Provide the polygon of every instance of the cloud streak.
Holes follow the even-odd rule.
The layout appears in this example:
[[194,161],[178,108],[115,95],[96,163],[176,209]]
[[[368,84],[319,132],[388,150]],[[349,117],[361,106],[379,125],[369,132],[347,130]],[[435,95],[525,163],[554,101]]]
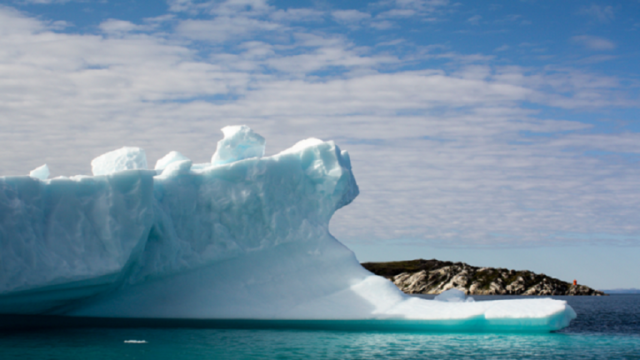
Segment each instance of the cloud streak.
[[581,35],[579,36],[575,36],[570,39],[574,42],[581,45],[588,49],[592,50],[601,51],[612,50],[616,48],[616,45],[611,41],[601,37],[585,35]]
[[587,7],[583,7],[579,12],[580,14],[589,16],[601,23],[607,23],[614,20],[615,18],[614,10],[612,6],[602,6],[595,4],[590,5],[592,6]]

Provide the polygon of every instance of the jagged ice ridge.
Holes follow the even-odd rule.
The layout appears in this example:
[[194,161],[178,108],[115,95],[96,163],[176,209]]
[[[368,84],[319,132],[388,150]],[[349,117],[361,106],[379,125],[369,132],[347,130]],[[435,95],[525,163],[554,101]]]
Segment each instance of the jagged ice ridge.
[[475,302],[453,289],[432,301],[404,295],[393,283],[362,268],[353,253],[328,233],[328,224],[335,211],[351,202],[360,193],[351,170],[350,155],[330,141],[307,139],[276,155],[264,157],[265,139],[244,125],[223,128],[224,139],[219,142],[211,163],[196,164],[175,150],[158,161],[154,170],[149,170],[143,149],[126,147],[103,155],[91,161],[93,175],[50,178],[46,165],[31,172],[30,176],[0,177],[0,314],[47,314],[88,317],[135,318],[298,320],[362,320],[403,322],[419,329],[551,331],[565,327],[577,315],[564,301],[548,299],[508,300]]

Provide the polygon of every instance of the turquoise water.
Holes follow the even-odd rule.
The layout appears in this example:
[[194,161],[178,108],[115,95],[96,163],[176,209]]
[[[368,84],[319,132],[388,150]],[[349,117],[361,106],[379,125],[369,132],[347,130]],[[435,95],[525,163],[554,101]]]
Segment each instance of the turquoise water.
[[[532,359],[640,359],[640,295],[614,295],[607,297],[558,297],[569,301],[579,315],[571,326],[559,332],[546,334],[516,334],[512,333],[492,334],[464,333],[419,333],[408,331],[368,331],[355,327],[347,331],[336,328],[325,329],[245,328],[74,328],[7,330],[0,332],[0,359],[260,359],[264,358],[283,359],[322,359],[329,358],[364,359],[371,358],[414,359],[426,358],[445,359],[464,358],[468,359],[505,358]],[[126,340],[139,340],[145,343],[125,343]],[[480,301],[497,297],[475,297]]]

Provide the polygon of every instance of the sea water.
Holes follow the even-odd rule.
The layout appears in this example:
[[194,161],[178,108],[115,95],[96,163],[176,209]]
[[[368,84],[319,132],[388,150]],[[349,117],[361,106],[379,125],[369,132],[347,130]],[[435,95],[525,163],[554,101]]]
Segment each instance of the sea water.
[[[102,328],[83,325],[78,327],[3,330],[0,334],[0,359],[262,359],[266,358],[281,359],[366,359],[370,358],[413,359],[427,358],[440,359],[484,359],[488,358],[535,359],[640,359],[640,295],[621,295],[602,297],[553,297],[568,301],[579,315],[567,329],[547,334],[501,333],[463,333],[419,332],[389,328],[368,329],[364,326],[343,326],[339,322],[314,328],[313,323],[290,328],[284,323],[240,323],[236,326],[228,322],[164,324],[158,323],[119,325],[110,324]],[[476,301],[515,297],[476,296]]]

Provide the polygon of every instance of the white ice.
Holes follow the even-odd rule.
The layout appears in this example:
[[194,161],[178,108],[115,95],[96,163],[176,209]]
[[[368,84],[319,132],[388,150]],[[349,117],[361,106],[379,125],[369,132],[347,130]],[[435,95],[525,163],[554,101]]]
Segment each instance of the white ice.
[[92,160],[91,164],[92,168],[92,172],[94,176],[107,175],[125,170],[140,169],[147,169],[147,164],[146,155],[143,149],[136,147],[122,147],[122,148],[106,153]]
[[169,165],[172,163],[176,162],[189,160],[187,157],[176,151],[171,151],[166,155],[162,158],[157,161],[155,166],[155,170],[163,170]]
[[35,178],[42,180],[47,180],[50,175],[50,172],[48,167],[47,164],[45,164],[33,170],[29,173],[29,176]]
[[420,327],[434,326],[446,329],[548,331],[566,327],[576,314],[563,300],[539,299],[470,302],[452,290],[432,301],[405,295],[389,281],[362,269],[354,254],[329,233],[328,224],[335,211],[354,200],[358,192],[348,153],[329,141],[307,139],[276,155],[263,158],[265,140],[245,127],[226,128],[212,164],[194,164],[173,154],[161,172],[147,169],[143,150],[135,148],[123,148],[96,158],[92,163],[95,175],[41,181],[30,177],[0,177],[0,314],[53,314],[71,316],[137,318],[305,320],[375,320],[410,321]]
[[265,139],[261,136],[257,134],[247,126],[242,125],[240,126],[228,126],[222,129],[224,135],[224,139],[218,142],[216,151],[212,157],[211,164],[225,164],[241,160],[255,157],[259,158],[264,156],[265,146]]
[[450,302],[474,302],[475,300],[471,297],[467,297],[464,292],[458,289],[454,288],[447,290],[438,295],[434,299],[435,301]]

